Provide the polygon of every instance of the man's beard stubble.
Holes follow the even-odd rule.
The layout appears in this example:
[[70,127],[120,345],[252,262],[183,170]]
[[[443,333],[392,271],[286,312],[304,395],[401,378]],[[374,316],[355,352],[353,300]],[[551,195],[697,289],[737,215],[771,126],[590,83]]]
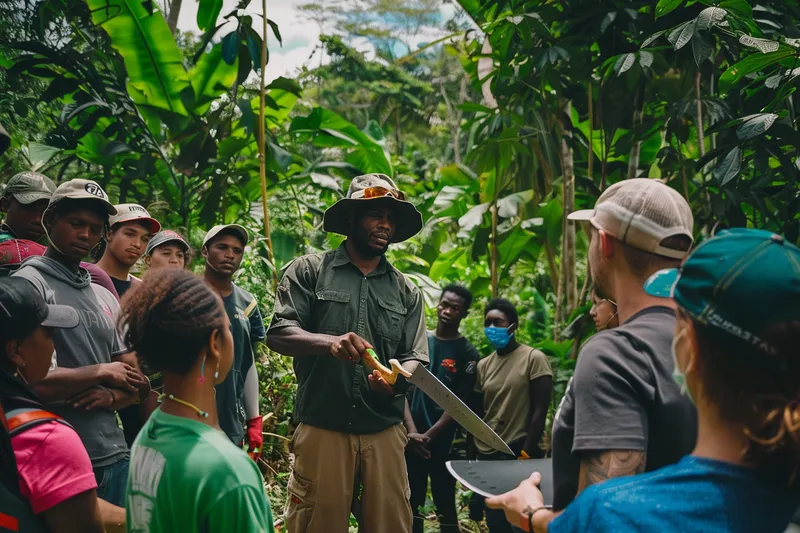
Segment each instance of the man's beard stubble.
[[353,246],[360,257],[367,259],[383,256],[388,249],[388,245],[381,250],[376,249],[368,244],[368,236],[363,233],[363,231],[359,231],[351,237],[353,242]]

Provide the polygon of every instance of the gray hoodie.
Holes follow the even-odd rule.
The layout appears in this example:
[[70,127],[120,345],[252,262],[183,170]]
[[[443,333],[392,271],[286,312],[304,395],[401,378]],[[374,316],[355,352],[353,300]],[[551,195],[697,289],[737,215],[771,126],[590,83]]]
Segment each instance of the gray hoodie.
[[[27,258],[13,275],[28,279],[49,303],[56,303],[73,307],[80,314],[80,323],[75,329],[56,329],[54,335],[56,353],[55,362],[58,367],[75,368],[111,362],[111,356],[122,352],[122,344],[116,325],[116,319],[119,313],[119,304],[112,294],[103,287],[91,283],[90,274],[81,267],[76,274],[59,262],[43,256]],[[104,409],[76,409],[64,402],[56,402],[49,406],[73,426],[81,438],[95,468],[113,464],[126,457],[128,451],[122,430],[118,426],[115,412]]]

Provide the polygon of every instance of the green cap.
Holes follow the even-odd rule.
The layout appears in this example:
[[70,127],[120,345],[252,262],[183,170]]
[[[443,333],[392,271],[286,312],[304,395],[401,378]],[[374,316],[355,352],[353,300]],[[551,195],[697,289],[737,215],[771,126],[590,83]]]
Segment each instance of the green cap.
[[44,200],[49,200],[56,189],[56,186],[53,181],[43,174],[31,171],[24,171],[13,176],[6,185],[4,192],[4,196],[12,196],[19,202],[23,204],[30,204],[37,201]]
[[788,242],[780,235],[762,230],[738,228],[719,232],[716,236],[707,240],[688,257],[680,268],[663,270],[653,275],[645,284],[645,291],[653,296],[671,298],[694,319],[703,324],[711,326],[771,354],[777,350],[758,336],[770,325],[800,319],[800,248]]

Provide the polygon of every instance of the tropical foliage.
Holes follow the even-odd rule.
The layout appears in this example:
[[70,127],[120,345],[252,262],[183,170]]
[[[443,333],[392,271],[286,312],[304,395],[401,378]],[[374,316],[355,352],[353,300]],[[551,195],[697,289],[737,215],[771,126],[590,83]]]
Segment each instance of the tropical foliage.
[[[0,165],[4,178],[26,167],[41,170],[58,181],[81,175],[96,178],[119,201],[138,201],[156,212],[165,225],[186,231],[195,243],[212,223],[240,221],[260,236],[267,220],[271,239],[257,238],[239,280],[259,296],[265,316],[270,316],[272,280],[282,266],[299,254],[334,247],[341,239],[320,231],[323,210],[344,194],[349,179],[362,172],[390,174],[422,210],[427,224],[419,236],[390,250],[390,259],[420,286],[432,308],[444,282],[457,281],[470,286],[481,304],[494,295],[508,297],[521,307],[521,338],[547,350],[557,368],[557,396],[563,393],[580,339],[591,333],[584,319],[588,289],[584,234],[564,217],[571,209],[589,207],[608,185],[633,177],[659,178],[683,194],[692,205],[699,239],[724,226],[758,226],[800,241],[798,101],[795,94],[800,76],[800,8],[796,0],[765,0],[756,5],[743,0],[602,0],[459,0],[454,17],[444,21],[437,1],[323,0],[302,7],[323,33],[317,50],[293,79],[279,78],[267,85],[262,99],[258,81],[264,56],[263,26],[281,43],[280,27],[262,17],[260,2],[241,1],[235,10],[224,14],[221,1],[200,0],[197,23],[203,34],[185,34],[175,29],[176,1],[170,2],[170,26],[154,2],[135,0],[19,0],[22,8],[0,6],[0,122],[12,133],[15,149]],[[294,382],[287,360],[263,352],[261,376],[275,450],[270,459],[278,460],[288,432]],[[486,352],[479,310],[465,321],[465,333]],[[266,214],[261,204],[259,125],[264,125]],[[423,28],[443,26],[450,33],[435,42],[420,41]],[[375,54],[357,52],[355,42],[370,42]]]

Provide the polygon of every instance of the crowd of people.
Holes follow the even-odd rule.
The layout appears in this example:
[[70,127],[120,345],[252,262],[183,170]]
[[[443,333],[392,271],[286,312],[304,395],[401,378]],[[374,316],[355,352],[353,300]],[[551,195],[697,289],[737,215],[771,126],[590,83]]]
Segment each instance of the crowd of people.
[[[484,334],[494,351],[484,358],[462,333],[462,321],[472,310],[473,294],[458,283],[442,288],[435,330],[426,330],[423,298],[418,288],[385,257],[389,247],[419,233],[423,217],[389,177],[375,174],[353,178],[346,196],[325,211],[323,228],[347,237],[338,249],[296,258],[282,273],[271,320],[266,328],[256,298],[233,282],[250,240],[246,228],[232,223],[210,228],[198,249],[204,263],[202,277],[188,271],[192,250],[184,236],[163,227],[142,205],[112,203],[99,183],[78,178],[56,185],[42,173],[22,172],[7,182],[0,205],[6,216],[0,231],[0,455],[0,527],[26,532],[120,531],[153,532],[274,531],[274,520],[257,464],[263,445],[256,357],[259,342],[292,358],[298,385],[290,450],[293,458],[283,530],[292,533],[346,533],[352,513],[364,533],[423,533],[428,482],[442,532],[459,532],[455,479],[446,470],[458,425],[439,405],[402,378],[392,385],[361,360],[373,348],[383,364],[394,358],[409,372],[421,363],[480,416],[515,452],[512,458],[469,436],[467,456],[482,461],[552,458],[553,505],[544,505],[537,473],[512,492],[486,499],[475,495],[469,505],[472,519],[485,517],[490,533],[591,531],[784,532],[800,502],[800,359],[794,349],[800,338],[800,250],[778,235],[755,229],[726,229],[694,248],[692,210],[681,195],[657,180],[629,179],[608,187],[592,209],[571,214],[589,234],[588,262],[593,283],[591,316],[598,330],[580,349],[574,374],[552,420],[552,440],[545,437],[555,378],[546,354],[517,340],[521,315],[508,299],[492,299],[483,310]],[[141,259],[147,267],[141,280],[131,273]]]

